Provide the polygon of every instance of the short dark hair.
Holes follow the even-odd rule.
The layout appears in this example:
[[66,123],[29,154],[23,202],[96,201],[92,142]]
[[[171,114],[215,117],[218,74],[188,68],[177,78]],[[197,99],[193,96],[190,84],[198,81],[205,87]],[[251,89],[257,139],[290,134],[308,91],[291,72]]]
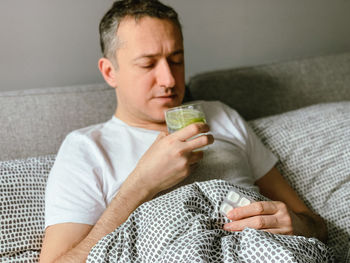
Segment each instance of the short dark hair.
[[181,37],[182,35],[182,31],[177,12],[172,8],[168,6],[163,4],[157,0],[122,0],[114,2],[112,6],[103,17],[99,25],[100,41],[101,50],[103,54],[103,56],[109,59],[117,65],[116,60],[115,62],[116,51],[118,47],[119,40],[117,38],[117,31],[120,23],[124,18],[129,17],[133,17],[137,21],[141,18],[146,16],[151,17],[162,19],[167,19],[173,22],[180,29]]

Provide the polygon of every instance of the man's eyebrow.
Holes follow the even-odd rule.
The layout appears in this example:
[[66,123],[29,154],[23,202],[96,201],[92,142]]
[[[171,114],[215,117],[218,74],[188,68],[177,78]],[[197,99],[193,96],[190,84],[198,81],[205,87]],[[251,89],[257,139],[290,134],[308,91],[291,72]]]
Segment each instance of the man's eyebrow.
[[[136,61],[140,59],[147,58],[153,58],[158,56],[161,55],[157,53],[153,54],[152,53],[150,54],[143,54],[133,59],[133,61]],[[171,55],[168,56],[172,56],[180,54],[184,54],[184,50],[182,49],[178,49],[180,50],[177,50],[169,54]]]

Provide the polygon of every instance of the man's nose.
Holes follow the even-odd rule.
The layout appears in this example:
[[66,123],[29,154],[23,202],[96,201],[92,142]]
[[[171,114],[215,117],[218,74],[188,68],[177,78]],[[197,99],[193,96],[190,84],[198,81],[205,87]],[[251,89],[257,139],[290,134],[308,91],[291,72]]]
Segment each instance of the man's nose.
[[173,75],[172,70],[167,60],[165,59],[161,61],[160,62],[158,65],[156,75],[157,73],[157,81],[158,85],[164,87],[171,88],[175,86],[175,79]]

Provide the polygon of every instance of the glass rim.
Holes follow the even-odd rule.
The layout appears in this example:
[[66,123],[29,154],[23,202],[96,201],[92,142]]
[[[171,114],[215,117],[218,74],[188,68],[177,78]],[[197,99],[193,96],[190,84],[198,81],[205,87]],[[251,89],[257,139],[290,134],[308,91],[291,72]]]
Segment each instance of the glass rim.
[[201,102],[197,102],[193,103],[189,102],[190,103],[186,103],[179,106],[174,107],[164,110],[165,113],[169,111],[178,110],[178,109],[187,108],[189,106],[200,106],[200,108],[202,104]]

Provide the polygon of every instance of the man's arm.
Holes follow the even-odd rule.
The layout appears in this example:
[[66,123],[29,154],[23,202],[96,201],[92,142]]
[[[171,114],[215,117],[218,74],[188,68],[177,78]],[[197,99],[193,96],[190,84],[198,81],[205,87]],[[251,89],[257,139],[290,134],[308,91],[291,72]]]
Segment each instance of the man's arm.
[[310,237],[315,237],[323,241],[327,241],[327,229],[325,221],[321,217],[310,210],[300,198],[276,168],[273,168],[269,173],[259,180],[256,183],[260,189],[261,193],[272,200],[280,201],[286,204],[292,217],[294,234],[299,235]]
[[67,263],[72,262],[85,262],[88,255],[92,247],[104,236],[111,232],[123,223],[136,208],[144,202],[153,198],[156,194],[177,184],[189,175],[191,165],[196,163],[203,158],[203,152],[194,152],[192,151],[212,143],[214,139],[212,135],[203,135],[194,139],[187,141],[190,138],[200,133],[205,133],[209,131],[208,125],[201,123],[192,124],[181,130],[170,135],[161,132],[157,139],[139,161],[136,167],[122,185],[117,194],[94,226],[90,226],[79,224],[58,224],[47,228],[46,232],[40,261],[41,263],[54,262],[63,262]]
[[153,194],[140,187],[132,181],[132,176],[131,179],[123,184],[115,198],[113,200],[97,222],[95,226],[80,224],[69,223],[50,226],[46,229],[45,238],[41,255],[40,262],[46,263],[47,262],[85,262],[86,259],[92,247],[104,236],[111,232],[124,222],[135,209],[144,202],[152,198]]
[[327,228],[324,220],[309,209],[290,186],[276,168],[272,168],[266,175],[259,179],[256,183],[260,190],[261,194],[275,201],[263,202],[256,202],[244,207],[236,208],[229,212],[228,216],[233,222],[227,224],[223,227],[229,231],[241,231],[246,227],[250,227],[267,231],[272,233],[302,235],[308,237],[315,237],[323,241],[327,241]]
[[40,262],[52,262],[64,253],[76,246],[82,240],[88,235],[93,226],[85,224],[71,223],[62,223],[57,225],[48,226],[45,231],[45,235],[41,251],[40,258]]

